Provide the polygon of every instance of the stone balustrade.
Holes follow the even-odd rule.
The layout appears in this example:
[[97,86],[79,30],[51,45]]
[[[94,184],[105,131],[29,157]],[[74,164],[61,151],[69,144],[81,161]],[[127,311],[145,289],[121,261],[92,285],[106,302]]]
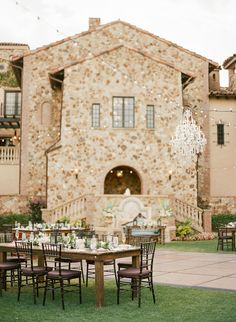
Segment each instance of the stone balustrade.
[[174,211],[174,215],[177,220],[182,221],[190,220],[191,222],[192,227],[196,230],[200,232],[204,231],[203,224],[203,215],[204,211],[201,208],[195,207],[184,202],[178,199],[175,199],[173,203]]
[[42,216],[44,220],[45,221],[49,223],[54,223],[64,217],[68,218],[71,222],[81,219],[85,217],[86,200],[85,196],[80,196],[80,197],[64,203],[51,209],[42,209]]

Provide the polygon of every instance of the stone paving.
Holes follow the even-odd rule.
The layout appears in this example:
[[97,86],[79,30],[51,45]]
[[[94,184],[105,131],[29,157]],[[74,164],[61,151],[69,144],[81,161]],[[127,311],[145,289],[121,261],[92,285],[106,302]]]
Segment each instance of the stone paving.
[[208,253],[190,252],[168,251],[158,250],[155,255],[154,266],[154,283],[164,284],[197,287],[202,287],[229,290],[236,290],[236,253],[225,254],[221,253]]

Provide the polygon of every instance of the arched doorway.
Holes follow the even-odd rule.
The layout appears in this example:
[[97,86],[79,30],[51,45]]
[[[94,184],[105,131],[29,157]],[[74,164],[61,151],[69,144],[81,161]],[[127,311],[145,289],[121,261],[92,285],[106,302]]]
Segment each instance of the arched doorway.
[[107,174],[105,178],[104,185],[104,194],[124,194],[127,188],[129,188],[131,194],[141,194],[141,182],[140,178],[138,174],[133,168],[126,166],[119,166],[110,170]]

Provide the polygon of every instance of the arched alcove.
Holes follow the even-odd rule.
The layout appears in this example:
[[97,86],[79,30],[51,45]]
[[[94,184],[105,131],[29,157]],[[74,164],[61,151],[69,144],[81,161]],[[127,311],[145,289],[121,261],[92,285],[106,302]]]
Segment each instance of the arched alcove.
[[104,194],[124,194],[127,188],[129,189],[131,194],[141,194],[141,181],[139,176],[136,170],[130,167],[126,166],[117,166],[109,171],[106,176],[105,178],[104,185]]

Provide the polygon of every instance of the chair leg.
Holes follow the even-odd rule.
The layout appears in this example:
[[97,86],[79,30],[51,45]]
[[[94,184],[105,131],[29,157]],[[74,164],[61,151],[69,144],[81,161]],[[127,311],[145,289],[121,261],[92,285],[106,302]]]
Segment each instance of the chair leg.
[[36,285],[35,276],[32,276],[33,290],[34,305],[35,303],[36,305]]
[[86,263],[86,287],[88,287],[88,275],[89,265],[90,264]]
[[39,278],[40,277],[36,276],[36,287],[37,297],[39,297]]
[[151,282],[151,288],[153,299],[154,304],[156,302],[154,288],[153,283],[153,279],[152,274],[150,278]]
[[19,303],[20,298],[22,283],[22,276],[21,271],[19,271],[18,278],[18,296],[17,299]]
[[117,304],[119,304],[120,290],[120,278],[118,274],[117,285]]
[[81,281],[81,274],[79,277],[79,295],[80,305],[82,302],[82,294]]
[[54,285],[54,281],[52,280],[51,280],[52,294],[52,298],[54,301],[55,297]]
[[60,279],[60,283],[61,295],[62,306],[63,310],[65,309],[64,304],[64,288],[63,281],[64,280]]
[[114,267],[114,271],[116,286],[117,284],[117,279],[116,268],[116,264],[114,260],[113,269]]
[[83,283],[85,283],[84,273],[83,268],[83,263],[81,259],[80,266],[82,277]]
[[48,278],[46,277],[44,290],[43,305],[44,307],[45,304],[47,292],[48,284]]
[[138,306],[140,309],[141,303],[141,278],[139,278],[137,286],[138,286],[138,297],[139,295],[138,302]]
[[3,281],[3,273],[1,269],[0,271],[0,298],[2,295]]

